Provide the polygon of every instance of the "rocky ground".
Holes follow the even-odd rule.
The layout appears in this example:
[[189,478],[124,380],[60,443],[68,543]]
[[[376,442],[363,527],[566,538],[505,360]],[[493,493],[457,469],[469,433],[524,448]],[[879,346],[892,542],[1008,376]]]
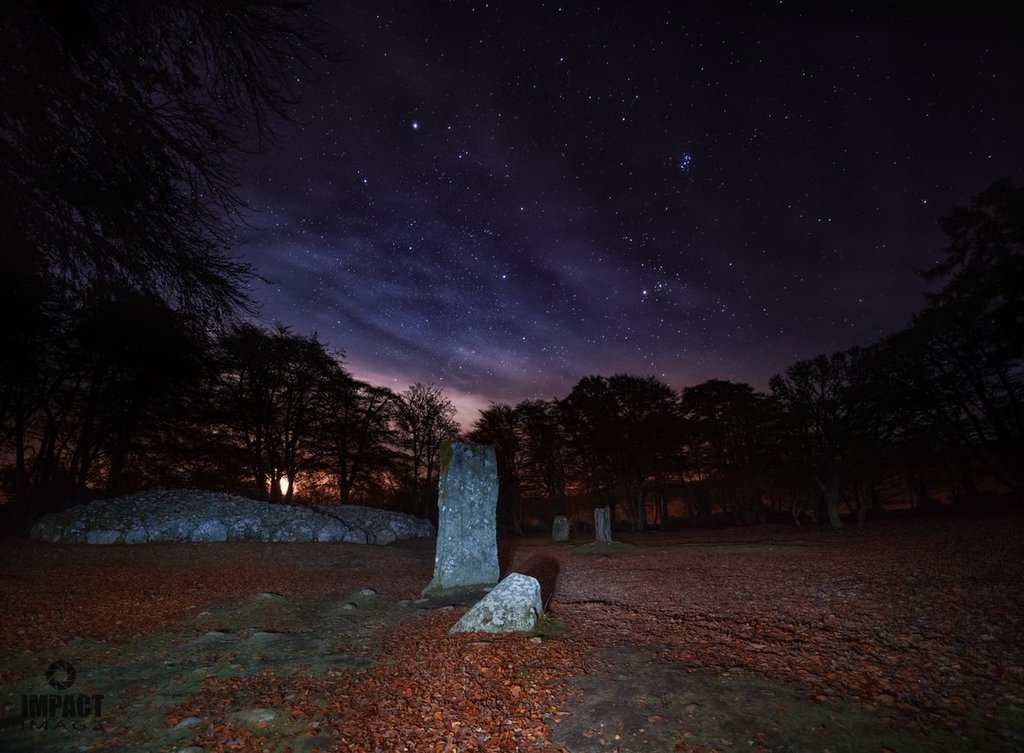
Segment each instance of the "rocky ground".
[[310,542],[339,542],[369,544],[388,544],[401,539],[435,536],[431,522],[407,514],[354,505],[307,507],[296,505],[274,504],[228,494],[186,489],[148,491],[115,499],[92,502],[41,518],[30,531],[32,539],[54,543],[133,544],[172,541],[210,542],[237,541]]

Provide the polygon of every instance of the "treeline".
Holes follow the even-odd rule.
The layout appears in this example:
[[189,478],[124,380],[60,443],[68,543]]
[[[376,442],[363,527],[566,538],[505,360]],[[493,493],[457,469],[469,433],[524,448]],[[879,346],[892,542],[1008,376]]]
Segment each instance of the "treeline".
[[957,208],[940,222],[951,243],[942,260],[924,276],[944,282],[906,329],[873,345],[799,361],[771,379],[769,393],[759,393],[746,384],[715,380],[677,391],[654,378],[623,375],[584,377],[564,399],[491,406],[478,419],[469,437],[497,447],[505,524],[519,530],[526,519],[581,512],[584,520],[593,506],[609,505],[634,529],[683,523],[710,525],[715,514],[734,524],[803,516],[841,526],[843,513],[860,515],[894,504],[926,508],[945,503],[976,505],[1001,494],[1019,501],[1024,466],[1024,190],[1003,179],[977,196],[968,208]]
[[282,326],[270,330],[242,322],[213,335],[195,326],[194,321],[153,298],[122,291],[76,306],[50,310],[47,321],[32,320],[32,332],[6,333],[20,337],[19,359],[10,361],[2,374],[3,458],[2,488],[8,514],[22,520],[76,501],[157,486],[197,487],[239,493],[272,501],[310,500],[343,503],[388,500],[426,516],[436,496],[439,445],[456,437],[455,408],[435,386],[417,384],[400,393],[358,381],[345,369],[340,353],[332,353],[314,336],[297,335]]
[[[1024,383],[1024,255],[1024,190],[1001,180],[942,221],[952,244],[931,274],[945,281],[907,329],[872,345],[797,362],[771,379],[767,394],[747,385],[715,379],[677,391],[653,377],[586,376],[564,398],[484,409],[466,439],[495,446],[499,460],[501,517],[506,530],[521,531],[525,523],[547,524],[553,514],[587,515],[593,506],[611,505],[629,526],[709,525],[716,515],[732,523],[819,516],[838,527],[842,516],[898,504],[924,508],[944,502],[979,504],[988,495],[1021,492]],[[156,486],[192,486],[241,493],[271,501],[368,502],[432,516],[436,499],[439,445],[458,436],[454,405],[434,386],[417,384],[400,393],[353,379],[342,358],[314,337],[243,323],[211,328],[207,319],[131,285],[56,288],[49,278],[24,276],[5,299],[0,345],[8,355],[0,372],[0,492],[6,517],[15,525],[76,501]]]
[[[282,500],[306,499],[389,503],[425,515],[436,501],[438,445],[455,435],[454,408],[436,388],[417,384],[400,394],[353,380],[340,357],[313,337],[246,324],[255,308],[245,293],[255,273],[230,253],[245,208],[237,193],[235,159],[273,135],[272,124],[294,103],[293,85],[317,58],[327,57],[309,1],[154,0],[137,4],[81,3],[71,8],[14,0],[0,7],[0,282],[0,513],[5,531],[20,530],[39,514],[83,500],[156,485],[199,486]],[[677,392],[652,378],[588,376],[566,398],[484,410],[469,438],[496,445],[500,458],[502,516],[509,529],[521,528],[531,504],[541,519],[577,507],[614,504],[634,527],[670,523],[674,514],[703,525],[718,511],[739,522],[819,506],[835,525],[845,509],[866,510],[901,498],[925,506],[941,495],[974,503],[991,490],[1019,493],[1021,472],[1024,200],[1018,186],[1002,180],[942,221],[952,245],[929,275],[944,282],[907,330],[877,344],[795,364],[772,380],[768,395],[741,384],[713,381]]]

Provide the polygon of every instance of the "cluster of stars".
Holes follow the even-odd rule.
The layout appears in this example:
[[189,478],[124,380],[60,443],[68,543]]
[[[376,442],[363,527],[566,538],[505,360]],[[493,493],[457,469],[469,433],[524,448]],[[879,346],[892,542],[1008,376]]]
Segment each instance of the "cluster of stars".
[[995,30],[918,29],[893,49],[889,19],[765,6],[704,8],[590,6],[423,4],[407,1],[382,11],[375,2],[322,6],[349,64],[324,63],[302,95],[301,110],[274,150],[253,160],[241,177],[252,206],[266,210],[255,219],[242,252],[270,282],[256,291],[265,319],[282,321],[347,351],[351,369],[404,382],[435,382],[481,402],[562,396],[586,374],[655,373],[677,388],[715,377],[749,382],[760,388],[797,358],[861,344],[902,327],[923,301],[924,284],[916,274],[945,243],[935,221],[998,177],[992,165],[1024,165],[1019,129],[1024,83],[995,72],[1024,69],[1020,42]]

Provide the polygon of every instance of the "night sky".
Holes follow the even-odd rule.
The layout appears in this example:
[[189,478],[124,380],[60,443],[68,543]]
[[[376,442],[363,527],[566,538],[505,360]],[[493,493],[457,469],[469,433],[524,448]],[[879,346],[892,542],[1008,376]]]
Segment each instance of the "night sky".
[[946,243],[937,219],[1000,177],[1024,178],[1024,31],[993,12],[977,17],[890,11],[876,2],[869,11],[820,11],[811,3],[480,3],[322,3],[341,62],[316,66],[312,81],[299,85],[298,124],[281,127],[278,145],[243,164],[241,191],[253,210],[238,253],[269,281],[253,288],[265,323],[281,322],[346,352],[346,365],[357,377],[401,391],[415,381],[441,385],[468,426],[489,402],[562,397],[586,374],[656,376],[677,389],[713,378],[745,381],[762,390],[770,377],[799,359],[872,342],[907,325],[929,289],[915,272],[936,262]]

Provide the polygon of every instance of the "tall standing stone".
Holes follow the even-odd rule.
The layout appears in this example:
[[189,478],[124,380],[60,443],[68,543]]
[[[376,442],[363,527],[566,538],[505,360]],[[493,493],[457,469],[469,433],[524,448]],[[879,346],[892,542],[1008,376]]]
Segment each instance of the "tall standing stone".
[[498,493],[497,463],[494,447],[457,443],[442,444],[438,503],[439,515],[433,579],[424,590],[424,595],[458,589],[480,588],[494,585],[500,580],[496,536],[496,508]]
[[597,542],[607,543],[612,541],[611,528],[611,510],[609,506],[594,508],[594,516],[595,538]]

